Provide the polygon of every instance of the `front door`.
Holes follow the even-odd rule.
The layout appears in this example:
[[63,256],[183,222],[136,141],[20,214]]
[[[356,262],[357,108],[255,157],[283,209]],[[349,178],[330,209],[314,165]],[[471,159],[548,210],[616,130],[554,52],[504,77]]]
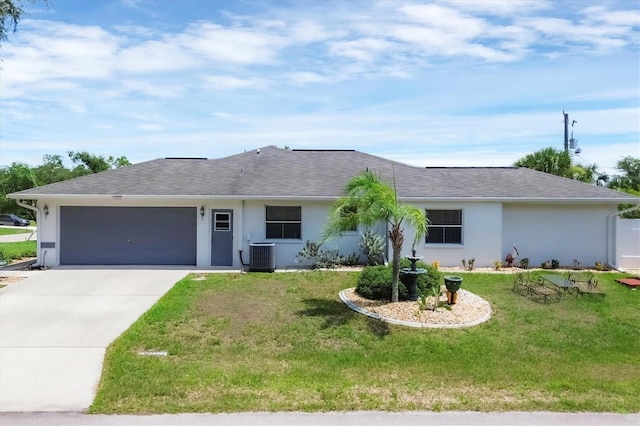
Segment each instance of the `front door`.
[[211,266],[233,266],[233,210],[212,210],[212,231],[211,254]]

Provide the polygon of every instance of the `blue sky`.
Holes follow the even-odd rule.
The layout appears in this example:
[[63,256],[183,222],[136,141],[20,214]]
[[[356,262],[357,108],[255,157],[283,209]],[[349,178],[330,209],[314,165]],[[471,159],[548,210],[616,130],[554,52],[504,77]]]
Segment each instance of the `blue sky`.
[[162,157],[221,157],[269,145],[309,149],[354,149],[419,166],[509,166],[520,157],[546,147],[563,148],[563,109],[576,124],[572,129],[582,151],[575,159],[578,164],[594,164],[613,174],[615,162],[627,155],[640,157],[640,4],[638,0],[610,1],[498,1],[365,1],[297,0],[293,1],[151,0],[49,0],[23,4],[28,12],[7,42],[2,42],[0,81],[0,165],[16,162],[41,165],[43,155],[80,151],[107,156],[126,156],[134,163]]

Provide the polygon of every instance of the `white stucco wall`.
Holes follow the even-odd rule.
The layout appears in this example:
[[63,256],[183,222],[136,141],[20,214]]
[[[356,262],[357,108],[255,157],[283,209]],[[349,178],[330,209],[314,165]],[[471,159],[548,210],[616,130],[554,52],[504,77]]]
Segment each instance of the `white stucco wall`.
[[616,266],[625,269],[640,269],[640,219],[623,219],[616,217]]
[[[462,244],[425,244],[424,242],[416,247],[416,254],[423,257],[424,262],[430,264],[437,260],[443,267],[457,267],[462,265],[462,260],[475,259],[475,267],[482,267],[490,266],[496,260],[500,260],[502,241],[502,207],[500,203],[461,203],[420,203],[415,205],[422,209],[437,209],[462,210],[462,221],[463,227]],[[403,249],[402,256],[407,256],[411,254],[411,243],[414,237],[414,230],[408,227],[405,231],[405,243]]]
[[[253,200],[244,202],[244,211],[243,250],[245,262],[249,262],[249,244],[267,242],[276,244],[276,268],[281,269],[289,267],[300,267],[309,263],[295,264],[296,256],[307,241],[318,242],[322,236],[322,232],[332,206],[332,202],[288,201],[275,201]],[[266,239],[265,205],[278,206],[300,206],[302,215],[301,240],[275,239]],[[337,248],[340,254],[348,255],[354,252],[360,254],[358,246],[360,239],[360,232],[348,232],[341,238],[330,241],[325,244],[325,248]]]
[[614,210],[616,206],[571,205],[507,204],[503,210],[503,247],[502,260],[511,250],[512,245],[516,245],[521,258],[529,258],[531,267],[538,267],[546,260],[556,259],[564,266],[571,266],[576,258],[582,265],[591,266],[597,261],[606,263],[608,254],[607,243],[610,239],[605,211]]
[[[428,263],[438,261],[443,266],[460,266],[462,259],[476,258],[476,267],[491,266],[495,260],[503,260],[515,244],[520,252],[520,258],[529,257],[531,266],[539,266],[544,260],[557,259],[564,265],[569,265],[577,258],[582,264],[591,265],[597,261],[606,262],[609,255],[614,256],[613,248],[607,246],[607,241],[612,242],[627,231],[618,226],[617,236],[611,235],[615,228],[607,225],[606,210],[616,211],[616,206],[514,204],[461,202],[417,203],[420,209],[463,209],[463,243],[452,245],[427,245],[423,243],[416,246],[417,253]],[[295,263],[296,255],[307,241],[318,242],[332,205],[329,201],[214,200],[190,199],[94,199],[69,198],[65,199],[42,199],[37,202],[40,209],[46,204],[50,213],[46,218],[42,214],[38,227],[38,243],[54,243],[55,247],[39,248],[39,261],[48,266],[59,265],[59,216],[60,206],[103,206],[194,207],[198,210],[197,231],[197,269],[211,269],[211,209],[232,209],[234,214],[234,239],[233,270],[242,268],[238,251],[242,250],[244,263],[249,263],[249,243],[270,242],[276,243],[276,267],[280,269],[302,266]],[[265,205],[281,205],[302,206],[302,236],[300,240],[266,240],[265,209]],[[328,247],[336,247],[342,255],[359,254],[360,232],[353,232],[328,243]],[[404,257],[410,255],[413,230],[409,228],[405,231]],[[628,249],[616,250],[616,255],[624,252],[639,253],[636,245]],[[199,218],[200,205],[205,207],[205,218]],[[384,229],[377,229],[379,233],[384,234]]]

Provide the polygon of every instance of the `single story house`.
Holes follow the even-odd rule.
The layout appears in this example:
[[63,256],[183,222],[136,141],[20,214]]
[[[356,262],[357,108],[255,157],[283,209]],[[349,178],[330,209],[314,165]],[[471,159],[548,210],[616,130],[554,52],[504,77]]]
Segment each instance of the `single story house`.
[[[575,258],[585,266],[598,262],[616,264],[616,215],[620,203],[640,204],[639,197],[523,168],[511,167],[415,167],[352,150],[290,150],[270,146],[219,159],[183,158],[159,159],[9,194],[20,204],[35,211],[38,219],[38,264],[44,266],[75,265],[189,265],[201,269],[240,269],[245,265],[278,269],[296,266],[296,256],[306,242],[319,240],[333,202],[342,195],[345,184],[351,177],[367,169],[374,171],[390,184],[394,181],[399,199],[424,209],[431,221],[429,235],[415,250],[427,262],[439,261],[442,266],[460,266],[462,259],[475,258],[475,266],[490,266],[495,261],[504,259],[517,246],[521,258],[528,258],[532,267],[555,258],[563,265],[571,265]],[[332,242],[342,254],[359,253],[360,230],[355,230]],[[405,256],[411,253],[412,229],[406,229]],[[386,232],[382,224],[377,232]]]

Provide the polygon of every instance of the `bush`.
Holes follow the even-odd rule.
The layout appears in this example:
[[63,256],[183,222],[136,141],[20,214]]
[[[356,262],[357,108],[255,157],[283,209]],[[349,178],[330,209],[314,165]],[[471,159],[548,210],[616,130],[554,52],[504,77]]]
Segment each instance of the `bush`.
[[[379,266],[366,266],[360,274],[356,288],[356,293],[363,297],[375,300],[386,299],[390,299],[391,293],[392,271],[392,266],[377,265]],[[427,273],[420,276],[417,284],[420,295],[425,289],[440,286],[442,278],[441,273],[432,265],[428,265],[422,262],[417,262],[416,266],[427,270]],[[408,297],[408,292],[403,282],[399,281],[398,287],[399,299],[405,299]],[[401,259],[400,268],[406,267],[410,267],[410,262],[406,259]]]
[[306,260],[312,261],[312,268],[317,269],[324,268],[329,269],[336,268],[341,262],[341,257],[338,253],[338,249],[328,249],[330,250],[321,249],[321,244],[311,242],[307,240],[305,245],[296,257],[296,263]]
[[[387,299],[391,299],[392,268],[384,265],[379,265],[375,266],[365,266],[359,276],[355,292],[365,298],[376,300]],[[408,294],[405,285],[400,282],[398,283],[399,297],[406,298]]]

